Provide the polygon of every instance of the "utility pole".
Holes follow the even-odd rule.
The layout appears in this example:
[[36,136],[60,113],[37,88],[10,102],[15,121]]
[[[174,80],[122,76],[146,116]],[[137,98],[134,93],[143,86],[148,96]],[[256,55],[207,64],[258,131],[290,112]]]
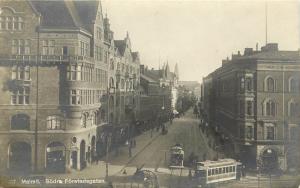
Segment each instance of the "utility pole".
[[106,173],[105,178],[107,181],[108,177],[108,162],[109,156],[108,151],[109,153],[109,147],[111,140],[111,133],[110,133],[106,135]]
[[39,72],[40,54],[40,34],[39,30],[40,22],[40,17],[39,19],[39,24],[36,31],[37,31],[37,48],[36,65],[36,102],[35,117],[35,121],[34,138],[34,158],[34,171],[37,172],[38,170],[38,122],[39,104]]

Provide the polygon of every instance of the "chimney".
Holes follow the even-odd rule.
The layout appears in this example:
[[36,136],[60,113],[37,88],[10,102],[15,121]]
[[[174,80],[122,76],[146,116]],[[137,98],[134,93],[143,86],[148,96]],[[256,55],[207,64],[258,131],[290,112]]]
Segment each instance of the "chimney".
[[241,56],[241,54],[239,50],[238,52],[238,56]]
[[253,53],[253,49],[251,48],[245,48],[244,52],[244,56],[252,55]]
[[256,51],[258,51],[258,43],[256,43]]
[[269,43],[267,44],[266,45],[266,46],[261,47],[261,51],[266,52],[271,52],[278,51],[278,43]]

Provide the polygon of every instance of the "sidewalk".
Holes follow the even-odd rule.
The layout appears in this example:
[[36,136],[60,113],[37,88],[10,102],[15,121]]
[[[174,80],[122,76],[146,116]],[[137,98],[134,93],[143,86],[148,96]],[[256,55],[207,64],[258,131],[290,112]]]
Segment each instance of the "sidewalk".
[[[133,156],[129,157],[129,151],[128,146],[120,146],[118,150],[118,155],[116,156],[115,150],[110,151],[108,155],[109,160],[108,163],[108,174],[109,176],[113,176],[119,173],[141,152],[148,146],[158,137],[161,135],[161,130],[157,132],[155,128],[152,133],[152,138],[151,135],[151,130],[149,130],[133,138],[134,139],[136,140],[136,147],[132,148],[132,155]],[[105,157],[106,159],[105,155],[99,162],[98,164],[94,163],[90,165],[89,165],[84,169],[80,171],[76,170],[72,170],[68,173],[64,174],[45,174],[45,176],[49,177],[72,178],[77,178],[81,177],[90,178],[103,178],[104,180],[106,173],[106,164]]]

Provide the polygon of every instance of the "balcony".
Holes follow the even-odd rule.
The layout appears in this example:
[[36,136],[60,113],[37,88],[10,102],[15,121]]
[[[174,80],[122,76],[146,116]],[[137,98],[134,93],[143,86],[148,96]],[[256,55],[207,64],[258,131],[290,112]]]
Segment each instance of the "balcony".
[[94,63],[94,59],[90,57],[82,56],[75,56],[57,55],[38,55],[40,56],[34,55],[9,55],[7,56],[1,56],[0,59],[0,63],[10,63],[10,61],[12,61],[18,63],[31,62],[35,63],[39,62],[39,64],[50,63],[59,63],[59,64],[63,63],[67,63],[71,61],[82,61],[92,63]]
[[113,87],[109,88],[109,92],[110,94],[114,94],[115,93],[115,89],[116,88]]

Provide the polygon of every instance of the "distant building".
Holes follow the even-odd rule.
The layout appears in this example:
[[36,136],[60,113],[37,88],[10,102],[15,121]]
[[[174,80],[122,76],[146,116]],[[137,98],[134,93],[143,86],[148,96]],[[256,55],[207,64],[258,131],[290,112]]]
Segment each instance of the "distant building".
[[179,80],[178,85],[183,86],[188,90],[193,92],[194,94],[197,98],[198,99],[200,98],[201,94],[201,84],[197,81],[180,81]]
[[167,63],[157,70],[153,69],[149,70],[147,69],[149,68],[145,67],[145,75],[150,78],[159,82],[160,87],[167,87],[170,89],[171,93],[171,110],[174,110],[177,100],[177,90],[179,78],[178,65],[176,64],[173,72],[170,71],[169,64]]
[[140,103],[141,111],[141,116],[145,119],[147,115],[146,110],[151,115],[147,117],[153,120],[154,119],[161,118],[165,121],[169,119],[170,114],[175,108],[175,102],[174,102],[177,98],[177,91],[178,75],[175,74],[169,71],[169,67],[167,63],[163,68],[159,70],[149,69],[143,65],[141,65],[141,105]]
[[239,52],[235,55],[233,55],[231,60],[223,60],[222,66],[203,79],[202,88],[202,108],[205,119],[220,135],[222,139],[226,141],[225,144],[232,146],[236,157],[240,158],[247,166],[257,166],[265,169],[276,168],[284,170],[299,167],[300,161],[299,147],[300,129],[300,76],[300,55],[299,51],[280,51],[277,44],[273,43],[265,45],[259,50],[250,48],[246,48],[243,55]]

